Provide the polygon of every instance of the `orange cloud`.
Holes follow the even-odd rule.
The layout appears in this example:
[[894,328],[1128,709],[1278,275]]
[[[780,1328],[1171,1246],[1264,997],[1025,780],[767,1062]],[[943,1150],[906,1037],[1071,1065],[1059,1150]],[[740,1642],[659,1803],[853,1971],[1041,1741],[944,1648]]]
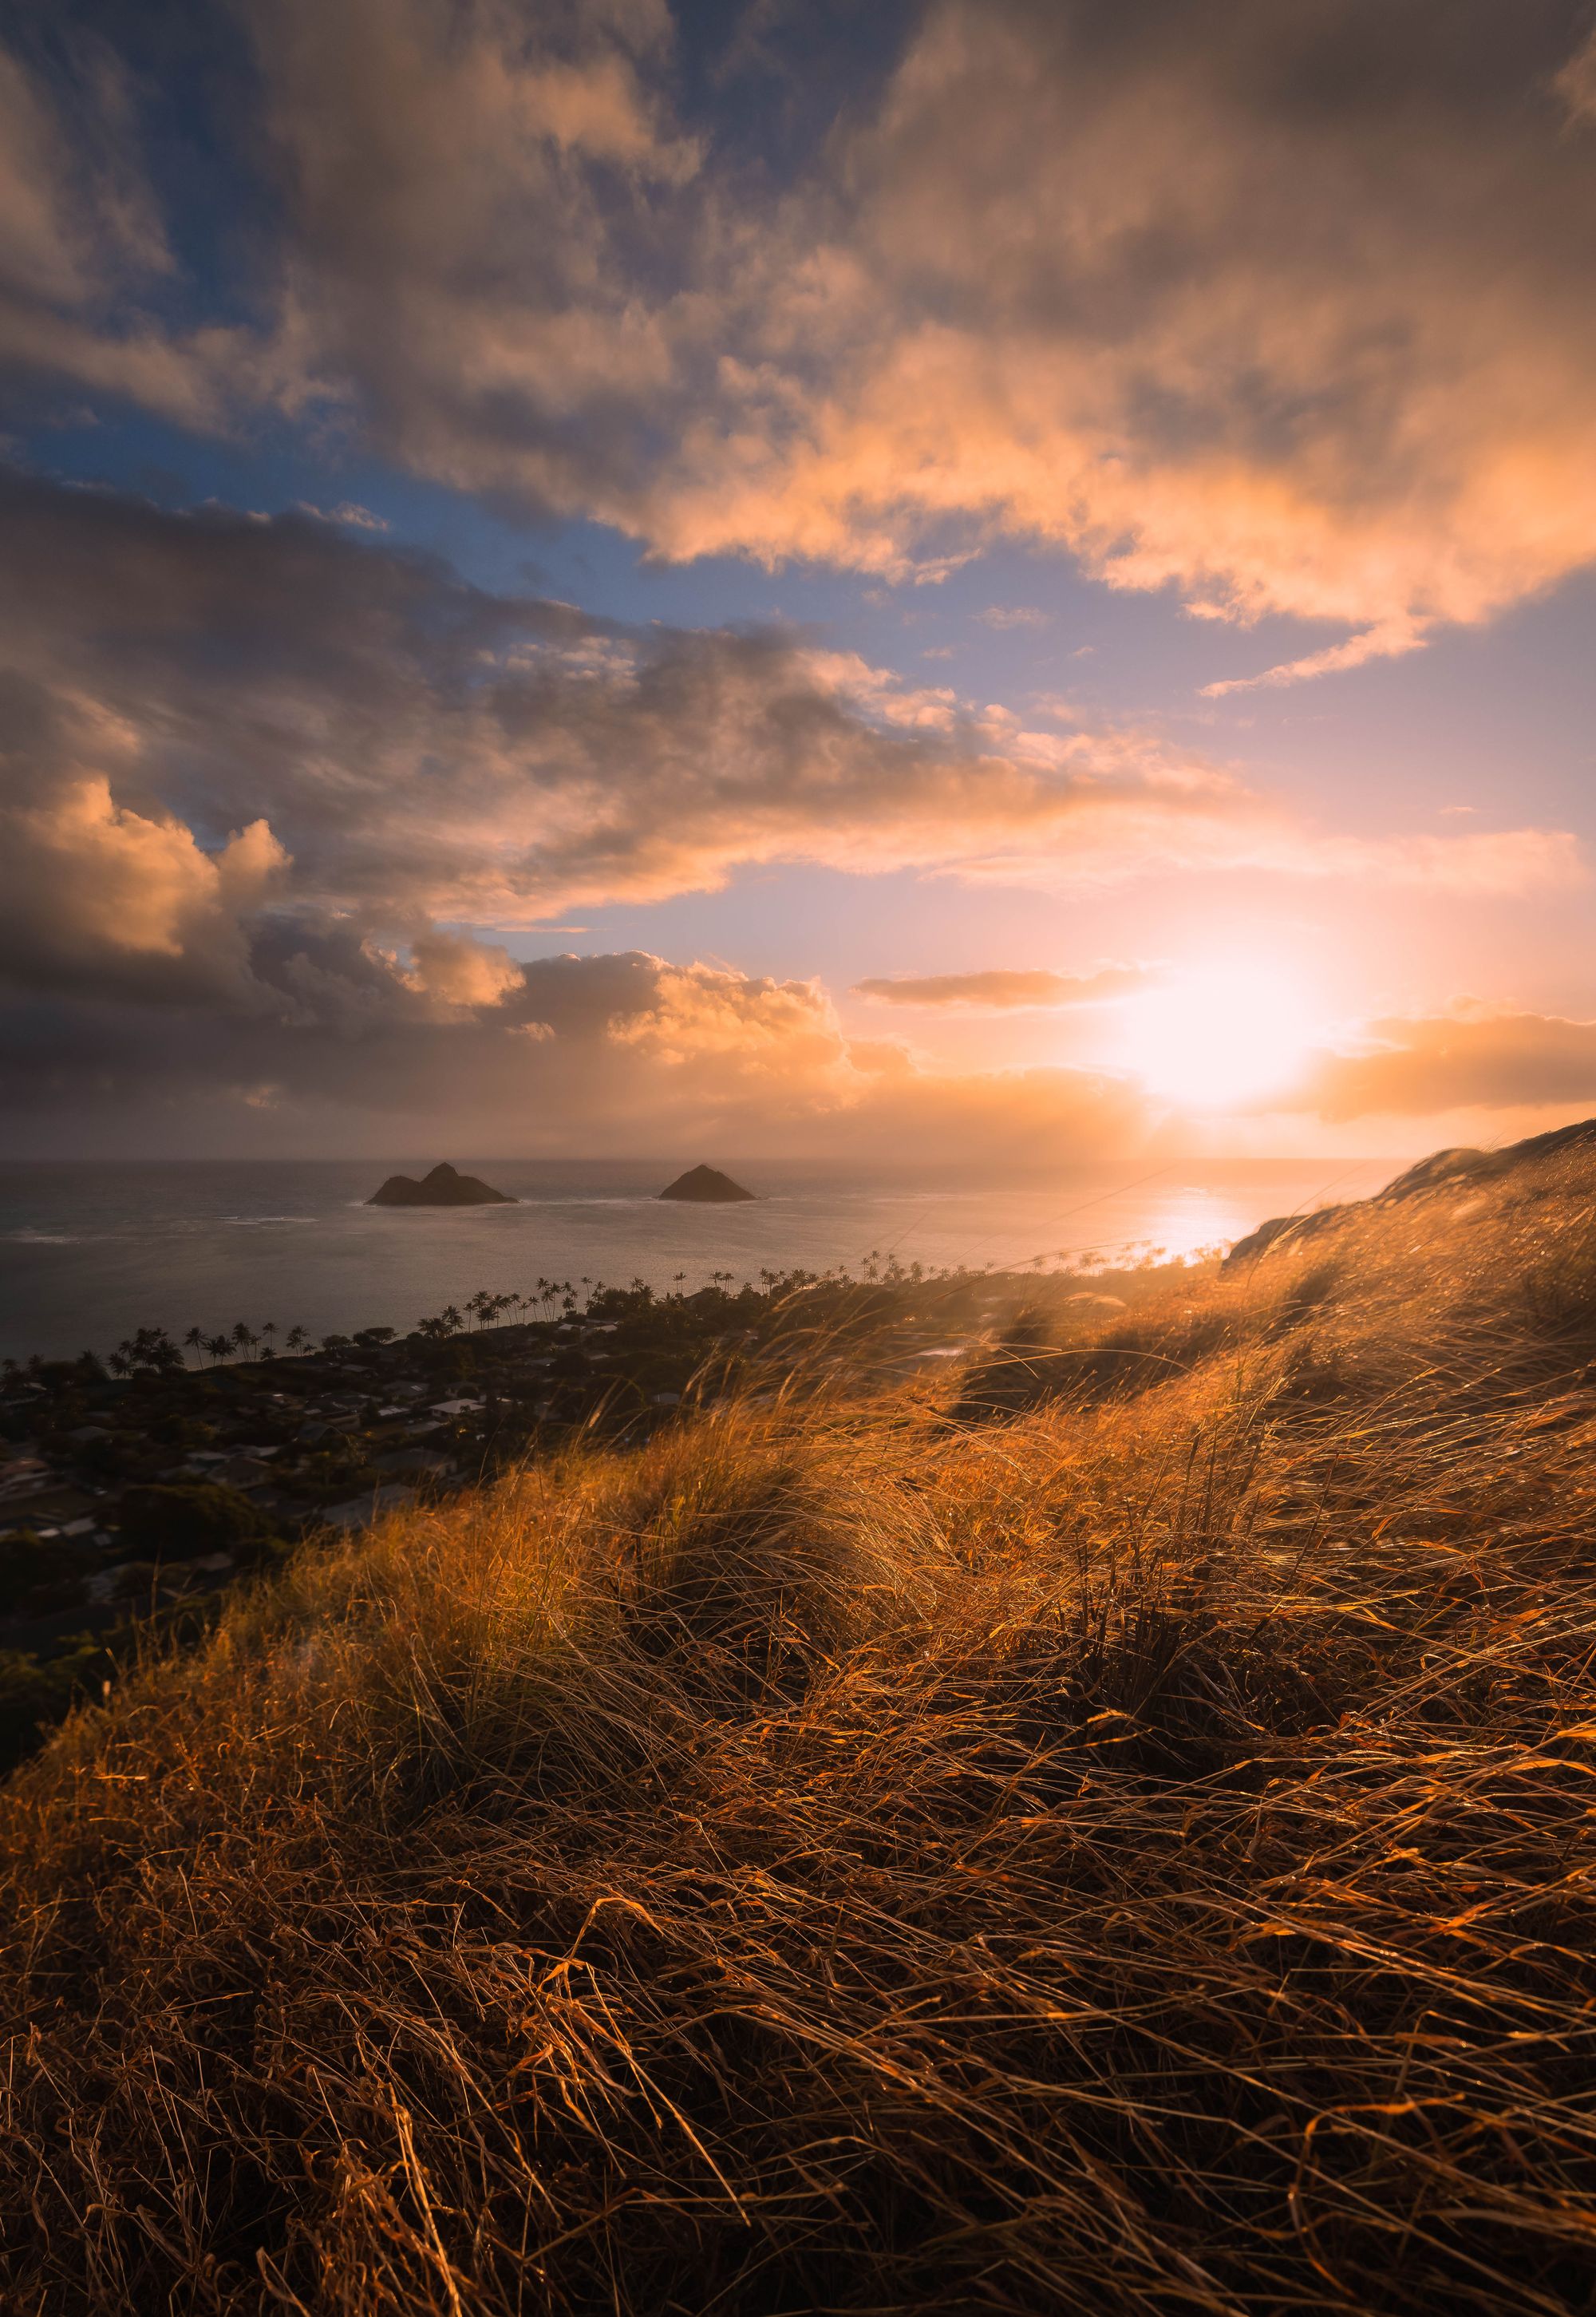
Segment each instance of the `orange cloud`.
[[246,951],[240,926],[291,866],[264,819],[254,822],[215,854],[202,851],[190,828],[167,814],[117,803],[105,775],[75,770],[42,801],[0,809],[0,976],[47,983],[63,976],[69,984],[114,980],[131,988],[192,983],[214,989],[247,980]]
[[1360,1051],[1318,1055],[1294,1106],[1313,1109],[1326,1120],[1342,1121],[1378,1114],[1417,1115],[1469,1109],[1502,1110],[1596,1103],[1596,1023],[1512,1010],[1461,999],[1442,1014],[1378,1020],[1368,1025],[1367,1042]]
[[1146,985],[1150,974],[1145,967],[1110,965],[1087,973],[1072,975],[1044,970],[988,970],[959,974],[866,979],[854,986],[854,994],[894,1006],[1000,1011],[1027,1008],[1061,1008],[1101,1002]]
[[[1223,870],[1392,882],[1466,893],[1554,889],[1583,874],[1573,837],[1537,828],[1366,838],[1313,827],[1221,766],[1154,734],[1114,728],[1030,729],[1013,713],[900,681],[855,654],[819,649],[791,631],[629,629],[557,604],[490,595],[381,541],[298,515],[258,522],[216,507],[182,517],[113,494],[74,492],[0,470],[0,739],[17,804],[48,818],[93,772],[110,833],[74,821],[87,892],[91,858],[127,857],[136,816],[201,880],[211,858],[187,832],[266,822],[287,855],[275,901],[346,911],[366,934],[407,943],[432,925],[527,926],[571,903],[665,896],[720,885],[744,864],[802,861],[870,875],[895,867],[1050,889],[1165,872]],[[482,988],[483,954],[431,947],[416,960],[440,990]],[[129,899],[127,923],[165,907],[152,870],[147,894]]]
[[1351,669],[1379,658],[1400,657],[1422,648],[1427,639],[1428,622],[1402,616],[1361,631],[1342,644],[1330,647],[1252,675],[1215,681],[1199,687],[1202,697],[1219,697],[1247,690],[1288,684],[1324,674]]
[[931,0],[876,100],[841,118],[789,183],[756,179],[673,112],[670,13],[655,0],[518,12],[477,0],[266,0],[247,13],[259,77],[236,93],[272,176],[280,237],[254,284],[254,320],[166,327],[140,306],[138,289],[173,264],[126,93],[67,95],[12,61],[0,71],[0,215],[13,255],[0,284],[0,356],[27,378],[122,395],[201,427],[266,407],[322,417],[446,483],[620,525],[665,556],[808,557],[934,578],[999,532],[1063,546],[1112,587],[1180,587],[1194,613],[1244,621],[1268,611],[1349,625],[1353,635],[1230,684],[1294,680],[1416,646],[1440,622],[1478,621],[1590,562],[1596,529],[1596,326],[1584,224],[1596,192],[1592,49],[1565,8],[1348,0],[1328,9],[1233,0],[1218,18],[1155,0]]
[[373,1145],[402,1121],[448,1119],[456,1138],[486,1146],[603,1150],[712,1147],[795,1156],[884,1155],[932,1148],[941,1163],[1048,1161],[1137,1148],[1150,1126],[1135,1090],[1105,1077],[1065,1069],[961,1074],[924,1070],[896,1045],[849,1042],[818,985],[749,977],[706,964],[675,965],[641,953],[533,960],[488,1004],[440,1010],[435,995],[336,920],[278,920],[254,949],[249,999],[173,1013],[119,1003],[112,994],[49,1015],[48,1040],[27,1011],[0,1009],[0,1105],[13,1136],[41,1117],[101,1134],[110,1114],[124,1137],[153,1116],[192,1147],[259,1150],[263,1104],[285,1132]]
[[446,1008],[471,1008],[495,1006],[522,983],[521,969],[500,944],[489,944],[431,927],[415,935],[411,943],[412,970],[406,980],[416,989]]
[[[1355,624],[1358,636],[1288,666],[1300,677],[1415,646],[1434,622],[1476,620],[1588,562],[1596,529],[1596,420],[1586,388],[1596,344],[1581,228],[1596,182],[1596,147],[1565,133],[1544,77],[1560,60],[1530,13],[1471,13],[1466,40],[1445,5],[1304,11],[1244,0],[1216,25],[1164,5],[1126,14],[1105,0],[943,0],[928,12],[875,118],[853,129],[837,160],[848,196],[789,202],[756,312],[764,360],[749,367],[735,461],[716,454],[707,412],[639,519],[668,550],[816,554],[902,571],[948,522],[1059,541],[1114,586],[1179,586],[1206,614],[1247,618],[1267,610]],[[1565,94],[1583,92],[1589,59],[1571,67]]]

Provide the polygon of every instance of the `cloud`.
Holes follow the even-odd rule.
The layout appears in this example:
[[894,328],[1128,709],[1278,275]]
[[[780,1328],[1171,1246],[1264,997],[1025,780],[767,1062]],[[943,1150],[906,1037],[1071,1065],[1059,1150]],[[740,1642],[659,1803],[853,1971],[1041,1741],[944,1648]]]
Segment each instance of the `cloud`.
[[[68,972],[68,948],[90,960],[197,943],[217,971],[223,920],[264,904],[237,868],[248,857],[271,866],[271,906],[344,912],[367,935],[403,945],[434,926],[527,926],[571,906],[708,890],[748,863],[804,861],[866,874],[909,865],[971,879],[1051,886],[1184,869],[1355,877],[1470,892],[1555,886],[1581,873],[1573,838],[1537,829],[1370,839],[1311,829],[1214,763],[1124,729],[1033,731],[1008,711],[969,707],[945,687],[917,688],[794,631],[634,629],[551,602],[475,590],[441,562],[293,514],[271,522],[210,505],[182,515],[113,492],[73,490],[0,469],[0,758],[19,891],[9,970],[25,979]],[[116,863],[141,892],[103,902]]]
[[1271,668],[1255,675],[1215,681],[1199,687],[1202,696],[1213,698],[1253,689],[1287,685],[1324,674],[1347,670],[1378,659],[1404,656],[1422,648],[1428,637],[1429,622],[1402,616],[1358,633],[1346,641]]
[[1378,1020],[1368,1025],[1367,1042],[1358,1052],[1325,1052],[1315,1058],[1295,1105],[1314,1110],[1325,1120],[1342,1121],[1376,1114],[1417,1115],[1464,1109],[1501,1110],[1596,1102],[1596,1023],[1520,1012],[1463,999],[1442,1014]]
[[309,502],[300,501],[295,511],[324,522],[345,524],[355,529],[385,532],[391,527],[388,520],[358,503],[344,501],[330,509],[324,509]]
[[69,43],[73,72],[49,84],[17,55],[0,50],[0,371],[24,408],[62,387],[127,399],[189,427],[215,431],[240,402],[257,402],[271,392],[273,356],[267,334],[201,318],[183,327],[164,321],[154,309],[169,295],[177,266],[139,145],[136,80],[99,35],[80,26]]
[[1047,623],[1047,615],[1036,608],[992,606],[976,615],[982,623],[995,631],[1001,631],[1029,628],[1039,628]]
[[1557,75],[1554,86],[1567,106],[1571,121],[1582,128],[1596,123],[1596,33],[1592,33]]
[[411,943],[412,971],[406,978],[411,986],[448,1008],[476,1008],[497,1006],[522,986],[524,975],[504,948],[431,927],[415,935]]
[[1312,844],[1308,861],[1282,857],[1280,866],[1332,878],[1366,876],[1376,881],[1397,887],[1424,888],[1461,897],[1510,896],[1571,889],[1585,882],[1587,873],[1577,839],[1571,832],[1527,828],[1440,836],[1422,835],[1374,839],[1327,836]]
[[206,312],[201,283],[182,278],[143,157],[130,78],[110,60],[69,85],[9,64],[0,83],[0,210],[12,254],[0,284],[0,359],[24,385],[127,396],[197,428],[272,409],[343,433],[419,472],[522,507],[615,523],[666,557],[822,558],[894,576],[944,573],[996,533],[1065,547],[1110,586],[1181,588],[1195,612],[1244,620],[1269,611],[1348,625],[1354,634],[1246,681],[1297,679],[1416,644],[1439,623],[1480,620],[1588,563],[1596,532],[1596,333],[1587,228],[1596,181],[1588,25],[1571,0],[1345,0],[1302,6],[1232,0],[1220,22],[1164,0],[936,0],[911,16],[896,65],[780,174],[676,109],[683,85],[664,0],[577,0],[524,13],[474,0],[251,0],[252,71],[225,93],[263,173],[261,256],[238,318]]
[[[1244,619],[1267,611],[1350,623],[1360,635],[1296,671],[1349,665],[1440,621],[1474,621],[1589,562],[1596,508],[1596,423],[1584,386],[1596,349],[1584,224],[1596,180],[1596,145],[1566,129],[1552,85],[1576,37],[1572,7],[1361,0],[1301,8],[1237,0],[1219,25],[1164,0],[1128,12],[1107,0],[942,0],[927,10],[878,108],[832,148],[832,182],[788,201],[766,297],[744,299],[762,331],[733,475],[714,469],[708,417],[652,501],[656,539],[677,553],[741,545],[766,554],[818,552],[899,568],[957,525],[976,542],[997,531],[1065,545],[1112,586],[1179,586],[1200,613]],[[1588,58],[1562,86],[1583,104]]]
[[1108,1078],[1070,1069],[957,1075],[924,1070],[896,1046],[848,1042],[817,985],[744,976],[717,966],[673,964],[641,953],[537,959],[492,980],[473,1004],[457,981],[447,1006],[399,961],[371,950],[345,923],[305,917],[263,926],[254,948],[248,1002],[169,1008],[49,998],[0,1010],[0,1105],[13,1151],[101,1142],[114,1120],[119,1147],[259,1151],[265,1147],[387,1150],[397,1133],[434,1137],[442,1120],[455,1145],[525,1150],[769,1151],[784,1155],[898,1154],[915,1147],[943,1161],[1048,1159],[1133,1149],[1150,1128],[1135,1092]]
[[[1214,867],[1480,891],[1534,890],[1581,873],[1572,839],[1543,830],[1368,838],[1310,829],[1219,766],[1124,729],[1040,731],[937,687],[917,689],[791,629],[683,631],[593,619],[566,604],[473,589],[441,562],[299,514],[267,521],[210,505],[184,514],[0,469],[0,1035],[12,1106],[92,1132],[116,1101],[209,1148],[239,1102],[310,1138],[308,1118],[455,1114],[538,1141],[694,1132],[835,1136],[885,1149],[892,1132],[953,1137],[959,1149],[1099,1147],[1142,1130],[1131,1099],[1078,1074],[938,1079],[887,1042],[848,1042],[816,988],[630,955],[520,963],[495,934],[572,903],[672,894],[716,885],[745,863],[809,861],[865,875],[911,865],[938,875],[1049,886]],[[1112,994],[1136,968],[1083,976],[985,974],[872,984],[885,1003],[1083,1003]]]
[[898,1006],[963,1008],[996,1011],[1026,1008],[1060,1008],[1101,1002],[1146,986],[1150,973],[1145,967],[1111,965],[1084,974],[1068,975],[1045,970],[992,970],[959,974],[867,979],[855,985],[853,994]]
[[53,794],[40,802],[0,806],[0,979],[91,987],[109,980],[156,996],[166,987],[208,987],[218,993],[244,982],[247,971],[240,919],[258,907],[290,863],[264,821],[255,820],[213,854],[201,850],[190,828],[158,810],[147,812],[115,803],[105,776],[70,774]]

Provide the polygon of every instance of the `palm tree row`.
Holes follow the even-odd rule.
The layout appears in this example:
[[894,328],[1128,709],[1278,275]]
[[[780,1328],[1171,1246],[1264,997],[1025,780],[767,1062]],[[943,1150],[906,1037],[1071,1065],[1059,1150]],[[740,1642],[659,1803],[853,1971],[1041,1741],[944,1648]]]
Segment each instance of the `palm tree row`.
[[[196,1324],[185,1332],[180,1346],[163,1328],[139,1328],[110,1355],[107,1364],[113,1374],[175,1373],[186,1365],[185,1352],[213,1365],[233,1360],[276,1357],[280,1328],[272,1320],[255,1326],[241,1320],[228,1330],[210,1333]],[[417,1323],[416,1332],[430,1341],[442,1342],[468,1329],[474,1332],[498,1325],[511,1313],[539,1314],[547,1321],[557,1312],[569,1319],[580,1309],[577,1287],[588,1292],[589,1299],[603,1291],[604,1282],[584,1275],[577,1282],[539,1276],[529,1293],[480,1290],[466,1300],[464,1310],[453,1303]],[[295,1355],[316,1348],[329,1354],[369,1348],[393,1339],[397,1330],[388,1327],[362,1328],[352,1336],[334,1332],[317,1339],[298,1323],[282,1334],[281,1350]],[[729,1288],[735,1274],[718,1269],[709,1275],[712,1286]],[[688,1274],[678,1271],[673,1282],[677,1297],[684,1293]],[[767,1269],[760,1275],[768,1289],[778,1276]],[[633,1292],[645,1288],[639,1276],[630,1283]]]

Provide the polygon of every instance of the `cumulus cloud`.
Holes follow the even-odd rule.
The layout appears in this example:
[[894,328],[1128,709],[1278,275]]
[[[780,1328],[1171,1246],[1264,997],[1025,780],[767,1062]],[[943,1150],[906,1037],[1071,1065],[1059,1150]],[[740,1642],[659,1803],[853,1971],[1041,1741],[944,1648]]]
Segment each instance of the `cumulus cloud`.
[[1329,1121],[1343,1121],[1377,1114],[1420,1115],[1465,1109],[1501,1110],[1596,1102],[1596,1023],[1522,1012],[1464,999],[1441,1014],[1373,1021],[1360,1051],[1323,1053],[1315,1057],[1297,1098],[1297,1106],[1312,1109]]
[[290,863],[264,820],[255,820],[213,853],[201,850],[190,828],[158,809],[147,812],[114,802],[108,779],[98,774],[71,772],[53,794],[35,803],[0,804],[0,980],[91,986],[109,979],[154,993],[169,984],[225,990],[248,976],[240,923],[259,906]]
[[188,1148],[259,1150],[268,1132],[319,1147],[384,1149],[397,1131],[427,1130],[444,1118],[457,1144],[531,1150],[718,1149],[825,1155],[926,1151],[949,1161],[1101,1155],[1132,1148],[1149,1128],[1135,1093],[1112,1080],[1069,1069],[952,1076],[922,1069],[896,1046],[850,1043],[819,987],[741,975],[719,966],[676,965],[642,953],[532,960],[471,1001],[459,989],[446,1008],[400,960],[376,950],[344,922],[305,917],[265,923],[256,937],[248,1000],[174,1008],[47,997],[0,1009],[0,1104],[13,1150],[103,1137],[113,1120],[120,1148],[181,1136]]
[[[1552,0],[1502,11],[1489,0],[1344,0],[1297,8],[1240,0],[1217,20],[1164,0],[941,0],[925,12],[879,107],[833,148],[833,181],[783,210],[780,269],[758,310],[762,351],[733,477],[714,469],[708,416],[653,502],[655,529],[675,552],[737,545],[904,565],[950,522],[977,539],[996,528],[1068,545],[1112,586],[1182,587],[1195,609],[1223,617],[1273,611],[1355,624],[1360,638],[1296,669],[1349,665],[1437,620],[1474,620],[1589,561],[1596,501],[1596,428],[1587,391],[1596,327],[1588,293],[1596,148],[1566,128],[1553,82],[1583,33],[1583,10]],[[1584,62],[1562,84],[1565,100],[1583,102]]]
[[[863,873],[912,865],[969,878],[1055,885],[1179,868],[1371,878],[1467,891],[1529,890],[1580,873],[1572,838],[1537,829],[1368,839],[1312,829],[1219,766],[1152,736],[1117,729],[1030,730],[1011,712],[964,703],[945,688],[917,689],[791,630],[632,630],[557,604],[473,589],[439,562],[294,514],[268,523],[210,505],[184,515],[0,470],[0,753],[18,843],[11,874],[24,881],[13,971],[39,971],[97,914],[122,950],[160,951],[175,924],[256,905],[241,864],[272,870],[275,903],[346,911],[368,933],[404,944],[439,922],[480,927],[529,926],[569,905],[712,889],[743,863],[811,861]],[[122,908],[88,899],[141,846],[149,890]]]
[[[272,1101],[277,1119],[339,1103],[352,1114],[421,1101],[538,1136],[619,1132],[626,1116],[740,1125],[812,1115],[859,1137],[932,1130],[940,1101],[975,1148],[975,1081],[933,1080],[889,1044],[849,1043],[816,989],[631,956],[519,962],[495,934],[566,905],[710,888],[745,863],[786,861],[1054,885],[1179,869],[1343,876],[1473,892],[1546,887],[1580,872],[1571,839],[1539,830],[1368,839],[1313,830],[1219,767],[1143,733],[1030,730],[1013,715],[910,685],[795,631],[633,629],[558,604],[476,590],[440,562],[299,514],[267,522],[211,505],[184,515],[0,470],[0,986],[13,1105],[53,1107],[146,1082],[146,1101]],[[1136,1127],[1127,1100],[1076,1075],[981,1083],[1012,1137]],[[883,981],[868,991],[891,1004],[1083,1003],[1114,994],[1135,968],[1081,976],[999,974]]]
[[505,948],[431,927],[415,935],[411,946],[413,970],[406,978],[413,987],[449,1008],[468,1008],[496,1006],[522,985],[522,973]]
[[0,358],[23,377],[125,394],[199,426],[271,406],[347,429],[417,471],[529,507],[599,516],[678,558],[724,550],[936,576],[995,532],[1065,545],[1112,586],[1182,588],[1194,610],[1224,618],[1280,611],[1356,631],[1264,674],[1279,683],[1416,646],[1437,622],[1478,620],[1588,562],[1596,529],[1596,306],[1589,296],[1596,163],[1588,19],[1574,0],[1231,1],[1220,19],[1163,0],[934,0],[910,17],[896,66],[779,179],[680,106],[671,14],[661,0],[572,0],[531,11],[479,0],[249,0],[254,75],[228,98],[250,121],[277,232],[255,281],[252,320],[159,321],[138,289],[174,265],[115,67],[69,90],[9,65],[0,88],[0,221],[13,253],[0,284]]
[[1109,965],[1083,974],[1065,974],[1047,970],[988,970],[959,974],[865,979],[854,986],[854,994],[898,1006],[983,1010],[1054,1009],[1102,1002],[1146,986],[1150,970],[1135,965]]

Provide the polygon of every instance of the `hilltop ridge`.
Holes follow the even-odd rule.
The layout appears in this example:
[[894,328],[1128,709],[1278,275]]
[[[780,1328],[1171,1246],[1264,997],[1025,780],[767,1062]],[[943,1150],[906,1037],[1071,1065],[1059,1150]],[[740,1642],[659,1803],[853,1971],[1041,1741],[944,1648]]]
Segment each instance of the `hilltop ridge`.
[[1498,1181],[1519,1167],[1568,1150],[1596,1149],[1596,1119],[1587,1119],[1492,1150],[1456,1146],[1433,1152],[1405,1169],[1370,1198],[1266,1220],[1232,1246],[1226,1258],[1226,1266],[1244,1265],[1281,1243],[1312,1239],[1358,1210],[1394,1206],[1425,1193],[1467,1183],[1479,1185]]

